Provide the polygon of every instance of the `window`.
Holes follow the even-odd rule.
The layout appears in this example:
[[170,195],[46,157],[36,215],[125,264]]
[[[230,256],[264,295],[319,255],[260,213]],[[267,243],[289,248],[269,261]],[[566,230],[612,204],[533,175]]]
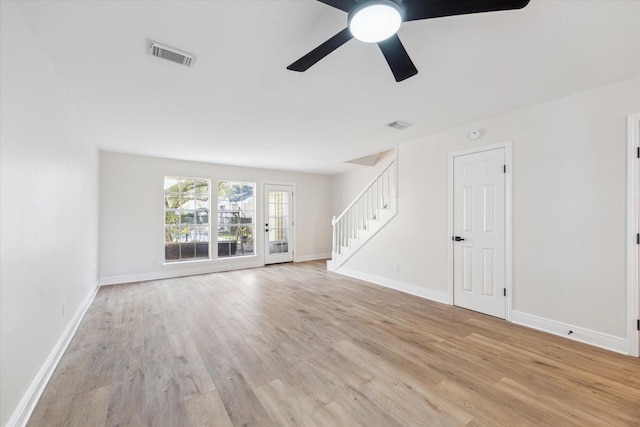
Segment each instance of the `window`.
[[247,182],[220,180],[217,185],[218,193],[218,222],[217,226],[218,242],[218,258],[248,255],[254,255],[254,230],[255,206],[254,201],[255,183]]
[[210,259],[209,251],[210,231],[209,221],[210,203],[210,180],[179,177],[165,177],[164,184],[165,219],[165,262],[171,262],[204,259]]

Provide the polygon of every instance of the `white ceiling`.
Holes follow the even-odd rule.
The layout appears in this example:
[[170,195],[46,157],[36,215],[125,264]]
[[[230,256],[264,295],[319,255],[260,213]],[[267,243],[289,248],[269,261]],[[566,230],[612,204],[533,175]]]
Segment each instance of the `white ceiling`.
[[[420,74],[397,84],[377,46],[352,40],[304,73],[289,72],[285,67],[345,27],[346,14],[316,1],[288,0],[168,1],[23,1],[18,4],[72,100],[91,136],[103,150],[216,163],[333,174],[359,167],[341,163],[388,149],[397,144],[443,131],[451,127],[628,78],[640,75],[640,1],[554,1],[534,0],[523,10],[469,15],[405,23],[398,33]],[[153,57],[145,51],[147,37],[197,54],[194,68],[189,68]],[[386,124],[397,119],[415,124],[404,132],[386,128]]]

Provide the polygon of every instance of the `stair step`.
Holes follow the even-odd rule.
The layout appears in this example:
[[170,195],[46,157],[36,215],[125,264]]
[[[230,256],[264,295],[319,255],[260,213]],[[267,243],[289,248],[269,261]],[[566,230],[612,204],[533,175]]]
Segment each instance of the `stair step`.
[[367,220],[356,229],[355,237],[348,237],[345,245],[340,246],[340,253],[332,253],[332,260],[327,262],[327,269],[334,271],[340,267],[345,262],[390,221],[396,214],[396,200],[392,198],[380,208],[376,209],[371,218]]

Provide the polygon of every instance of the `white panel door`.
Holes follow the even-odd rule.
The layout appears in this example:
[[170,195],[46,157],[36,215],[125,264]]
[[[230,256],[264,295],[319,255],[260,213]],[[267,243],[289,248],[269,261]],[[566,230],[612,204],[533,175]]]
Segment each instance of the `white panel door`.
[[265,184],[264,214],[265,222],[265,264],[288,262],[293,261],[293,235],[292,231],[293,219],[293,187],[288,185],[279,185]]
[[453,257],[454,305],[502,318],[506,316],[506,279],[505,234],[506,230],[505,213],[505,148],[498,148],[454,157],[453,166]]

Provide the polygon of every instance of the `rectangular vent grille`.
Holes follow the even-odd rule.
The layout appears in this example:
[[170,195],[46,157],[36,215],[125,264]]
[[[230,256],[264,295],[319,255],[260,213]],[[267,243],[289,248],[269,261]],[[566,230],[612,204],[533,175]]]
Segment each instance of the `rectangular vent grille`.
[[390,123],[386,126],[399,130],[403,130],[407,128],[411,127],[411,124],[405,122],[399,121],[395,121]]
[[154,41],[150,41],[150,51],[153,56],[164,59],[187,66],[192,67],[195,59],[194,55],[180,50],[175,48],[164,45]]

